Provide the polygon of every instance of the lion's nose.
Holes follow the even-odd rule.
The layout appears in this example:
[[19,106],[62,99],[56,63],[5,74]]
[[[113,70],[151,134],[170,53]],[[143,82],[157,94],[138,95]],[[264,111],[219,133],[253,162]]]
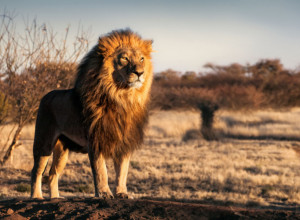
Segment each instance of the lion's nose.
[[136,74],[138,77],[142,75],[144,72],[142,68],[137,68],[139,67],[135,66],[132,68],[132,73]]
[[143,71],[133,71],[133,73],[137,75],[139,77],[145,72]]

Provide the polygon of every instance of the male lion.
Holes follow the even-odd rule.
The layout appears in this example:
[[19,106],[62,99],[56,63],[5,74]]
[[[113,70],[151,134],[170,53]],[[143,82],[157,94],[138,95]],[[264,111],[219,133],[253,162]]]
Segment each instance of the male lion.
[[94,179],[95,191],[95,196],[103,198],[114,198],[108,184],[108,178],[105,160],[109,158],[113,158],[116,175],[116,197],[123,198],[128,198],[126,183],[129,163],[132,152],[140,147],[143,139],[143,129],[147,120],[147,106],[153,77],[151,60],[152,40],[144,40],[130,30],[126,29],[112,32],[105,36],[99,38],[98,44],[87,54],[79,66],[74,88],[69,90],[56,90],[45,95],[41,101],[37,118],[34,143],[33,147],[34,165],[31,176],[31,198],[42,198],[42,176],[50,156],[53,151],[53,161],[49,176],[50,194],[51,199],[59,197],[58,184],[58,178],[66,164],[69,150],[79,152],[88,153]]

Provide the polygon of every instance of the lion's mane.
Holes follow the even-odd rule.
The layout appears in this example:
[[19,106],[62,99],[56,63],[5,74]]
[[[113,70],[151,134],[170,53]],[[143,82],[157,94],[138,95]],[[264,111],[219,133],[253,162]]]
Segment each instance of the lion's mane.
[[[111,157],[118,158],[135,150],[141,145],[144,133],[143,129],[147,120],[147,109],[149,98],[150,89],[152,82],[152,65],[151,63],[152,41],[142,40],[140,36],[134,33],[130,29],[114,31],[107,35],[99,38],[98,44],[88,53],[79,66],[74,89],[79,96],[83,107],[83,115],[88,132],[89,143],[91,143],[95,153],[100,152],[106,157]],[[138,89],[131,89],[118,87],[113,80],[112,74],[114,70],[113,64],[109,61],[118,48],[131,48],[141,50],[145,57],[145,72],[146,80],[142,87]]]

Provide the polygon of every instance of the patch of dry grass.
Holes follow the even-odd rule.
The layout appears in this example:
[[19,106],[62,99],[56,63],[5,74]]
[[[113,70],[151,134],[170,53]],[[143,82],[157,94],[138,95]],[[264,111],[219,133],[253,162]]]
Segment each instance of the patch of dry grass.
[[[167,143],[156,145],[155,144],[149,145],[149,150],[148,155],[141,151],[137,153],[136,157],[140,162],[140,169],[132,171],[128,178],[134,180],[141,178],[140,181],[144,181],[144,192],[147,192],[147,196],[155,197],[184,199],[189,200],[212,200],[244,204],[255,203],[266,205],[278,202],[293,203],[298,203],[300,198],[299,183],[300,179],[299,160],[292,148],[290,143],[278,143],[267,141],[241,141],[219,142],[203,142],[188,145],[180,143],[169,145]],[[146,160],[151,156],[152,160]],[[138,196],[145,196],[143,193]]]
[[[215,127],[222,136],[218,141],[193,140],[188,142],[182,142],[182,137],[189,129],[198,129],[200,124],[200,114],[196,112],[153,112],[150,117],[149,125],[147,129],[145,142],[142,149],[133,154],[128,179],[128,190],[136,197],[146,197],[192,201],[218,202],[230,204],[253,205],[280,205],[284,206],[300,204],[300,158],[294,149],[299,149],[300,143],[294,140],[279,141],[267,137],[300,137],[298,133],[300,125],[299,121],[300,109],[293,109],[287,112],[269,111],[248,112],[248,113],[220,111],[217,113]],[[32,166],[32,148],[33,128],[31,125],[23,135],[28,132],[21,140],[25,145],[16,149],[13,164],[0,169],[0,197],[15,196],[29,196],[28,192],[19,192],[15,190],[16,184],[28,184],[30,180],[30,170]],[[93,187],[92,176],[87,155],[71,153],[70,158],[60,182],[61,196],[93,196]],[[108,161],[110,184],[113,189],[115,176],[112,161]],[[225,138],[228,136],[237,137],[237,139]],[[44,185],[44,193],[48,190]]]
[[216,119],[215,128],[220,131],[226,136],[227,135],[237,137],[248,137],[265,139],[267,138],[280,139],[295,139],[300,141],[300,119],[300,108],[294,108],[290,110],[273,111],[275,110],[264,110],[253,112],[238,112],[218,111]]
[[146,130],[147,136],[153,139],[159,138],[170,137],[180,137],[184,135],[186,131],[195,128],[199,128],[200,124],[200,113],[195,111],[188,111],[190,112],[182,111],[156,111],[151,113],[148,126]]

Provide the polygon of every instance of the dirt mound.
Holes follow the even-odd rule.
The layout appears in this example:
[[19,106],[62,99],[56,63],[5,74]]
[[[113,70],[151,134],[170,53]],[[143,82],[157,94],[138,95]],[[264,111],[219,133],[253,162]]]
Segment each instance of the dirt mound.
[[106,200],[91,198],[70,198],[66,199],[44,200],[15,199],[0,201],[0,218],[3,219],[63,219],[249,219],[300,219],[300,213],[290,210],[253,209],[233,207],[217,206],[200,204],[147,200],[140,199],[136,200]]

